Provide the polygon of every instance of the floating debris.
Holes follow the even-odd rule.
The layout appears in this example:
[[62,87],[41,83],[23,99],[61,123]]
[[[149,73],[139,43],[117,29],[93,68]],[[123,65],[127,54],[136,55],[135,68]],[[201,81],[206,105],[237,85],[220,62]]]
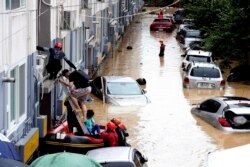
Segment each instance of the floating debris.
[[127,46],[128,51],[129,50],[133,49],[132,46]]

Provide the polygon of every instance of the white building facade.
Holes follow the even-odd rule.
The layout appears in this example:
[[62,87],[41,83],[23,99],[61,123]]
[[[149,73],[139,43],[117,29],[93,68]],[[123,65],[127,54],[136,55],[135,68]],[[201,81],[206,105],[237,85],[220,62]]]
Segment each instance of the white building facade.
[[[90,76],[94,76],[101,63],[110,52],[119,39],[120,35],[124,34],[124,31],[133,19],[132,15],[140,11],[143,5],[143,0],[55,0],[5,0],[0,2],[0,106],[0,132],[9,138],[16,146],[18,152],[22,158],[23,162],[27,162],[31,159],[37,156],[37,151],[39,147],[39,138],[43,138],[46,134],[48,129],[52,127],[62,113],[62,103],[64,98],[64,94],[59,85],[46,79],[47,75],[45,67],[48,58],[48,54],[36,50],[37,45],[48,47],[53,47],[54,43],[61,42],[66,56],[77,68],[86,71]],[[63,62],[63,68],[70,68]]]

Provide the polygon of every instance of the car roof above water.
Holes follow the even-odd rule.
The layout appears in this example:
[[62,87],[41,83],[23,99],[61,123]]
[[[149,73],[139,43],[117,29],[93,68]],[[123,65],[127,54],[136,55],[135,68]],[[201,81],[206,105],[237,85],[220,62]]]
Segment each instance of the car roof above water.
[[109,147],[105,148],[101,148],[88,151],[86,155],[100,163],[107,162],[116,162],[133,161],[131,160],[132,156],[132,152],[133,148],[129,147]]
[[231,106],[236,105],[250,104],[250,99],[244,97],[230,96],[218,96],[211,99],[216,99],[226,104],[227,105]]
[[187,55],[189,55],[202,56],[207,57],[211,57],[212,53],[212,52],[200,50],[190,50],[187,52]]

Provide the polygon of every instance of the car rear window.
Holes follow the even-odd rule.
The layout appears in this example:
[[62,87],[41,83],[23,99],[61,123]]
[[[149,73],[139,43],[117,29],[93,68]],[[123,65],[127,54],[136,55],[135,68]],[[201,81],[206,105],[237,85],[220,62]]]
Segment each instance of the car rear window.
[[211,57],[207,57],[194,55],[187,55],[187,59],[186,57],[187,61],[194,62],[192,61],[197,62],[210,62],[208,63],[212,62],[211,59]]
[[220,78],[220,72],[219,70],[215,68],[203,67],[196,67],[192,68],[190,75],[193,76],[197,77],[201,77],[216,78]]
[[191,37],[200,38],[201,36],[201,35],[200,31],[187,31],[186,36],[187,37]]
[[155,19],[154,22],[171,22],[170,19]]

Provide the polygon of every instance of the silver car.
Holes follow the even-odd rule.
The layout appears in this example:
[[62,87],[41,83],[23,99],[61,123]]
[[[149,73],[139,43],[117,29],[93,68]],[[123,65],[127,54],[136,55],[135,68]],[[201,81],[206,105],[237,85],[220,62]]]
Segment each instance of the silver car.
[[206,162],[205,163],[205,167],[218,167],[222,166],[229,167],[234,167],[238,166],[243,167],[249,167],[249,160],[250,148],[250,144],[246,144],[246,145],[239,146],[222,150],[218,150],[211,152],[208,153]]
[[184,68],[186,68],[189,63],[192,62],[204,62],[213,63],[213,61],[212,52],[200,50],[188,50],[186,54],[184,55],[184,59],[182,61],[181,67]]
[[147,167],[147,163],[146,163],[148,160],[141,152],[134,148],[130,147],[108,147],[104,148],[100,148],[91,150],[86,153],[86,155],[92,159],[93,159],[98,162],[104,167]]
[[231,132],[250,132],[250,99],[242,97],[226,96],[222,96],[218,97],[215,97],[207,99],[191,109],[191,113],[199,117],[208,123],[215,127],[224,131]]
[[98,97],[108,103],[119,106],[139,105],[139,106],[148,104],[150,101],[146,95],[145,96],[145,92],[140,86],[133,78],[124,76],[100,76],[96,78],[95,78],[90,84],[92,88],[92,94],[96,95]]
[[183,77],[183,87],[193,89],[191,88],[208,89],[224,89],[225,87],[225,82],[222,75],[220,68],[217,65],[210,63],[193,62],[189,64],[185,70],[184,68]]

